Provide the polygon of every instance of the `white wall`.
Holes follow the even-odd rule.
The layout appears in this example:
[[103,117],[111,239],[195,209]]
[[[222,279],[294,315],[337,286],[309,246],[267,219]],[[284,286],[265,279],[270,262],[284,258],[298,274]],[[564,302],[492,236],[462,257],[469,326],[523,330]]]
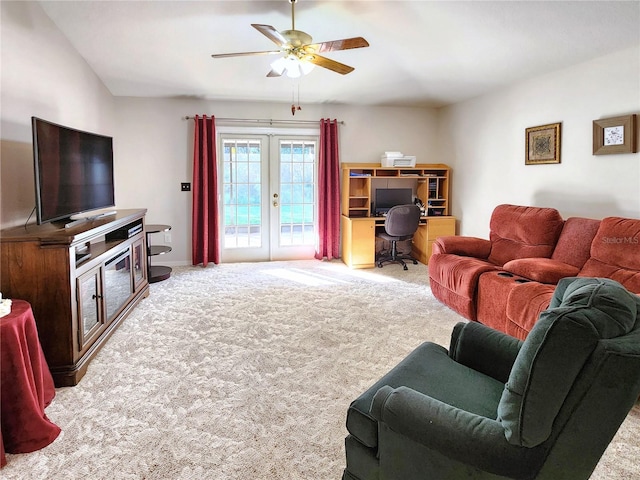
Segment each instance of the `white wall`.
[[[486,238],[489,232],[488,226],[492,208],[501,203],[555,207],[564,217],[577,216],[600,218],[611,216],[640,217],[640,153],[592,156],[592,120],[635,113],[640,114],[640,47],[635,47],[510,87],[495,93],[441,109],[439,113],[439,147],[443,160],[453,167],[452,211],[459,219],[459,233]],[[525,128],[562,122],[561,164],[525,165]]]
[[[301,97],[302,111],[296,113],[295,119],[335,118],[346,122],[340,129],[342,162],[377,162],[382,151],[395,150],[416,155],[421,163],[448,163],[453,166],[452,211],[459,219],[459,233],[486,236],[491,211],[499,202],[557,207],[564,216],[578,215],[599,218],[610,215],[640,217],[640,154],[593,156],[591,138],[592,120],[640,112],[640,47],[636,47],[507,88],[498,92],[440,110],[411,108],[355,107],[336,105],[306,105]],[[35,2],[1,2],[1,109],[0,223],[3,228],[25,222],[35,203],[32,157],[30,116],[37,116],[77,128],[114,136],[116,170],[116,199],[118,208],[147,207],[147,223],[170,223],[173,251],[164,258],[169,264],[190,262],[190,194],[179,191],[179,182],[191,181],[192,145],[192,123],[183,119],[185,115],[213,114],[219,117],[292,119],[288,104],[217,102],[196,98],[162,99],[112,97],[99,79]],[[562,121],[562,164],[524,166],[524,128]]]
[[1,184],[0,203],[0,224],[5,227],[24,223],[35,205],[34,180],[31,129],[31,117],[35,116],[83,130],[96,132],[106,135],[113,135],[114,102],[112,96],[90,67],[70,44],[36,2],[0,2],[1,33],[1,69],[0,180]]
[[[116,133],[114,140],[116,175],[116,199],[119,208],[148,207],[146,222],[172,225],[171,238],[172,252],[155,259],[155,263],[172,265],[191,263],[191,193],[180,192],[180,182],[192,182],[193,121],[186,121],[183,117],[206,114],[220,117],[287,120],[292,119],[289,104],[272,103],[220,102],[184,98],[178,99],[128,98],[116,98]],[[339,131],[341,162],[379,162],[380,155],[387,150],[399,150],[407,154],[415,154],[422,163],[439,163],[440,159],[435,156],[436,132],[436,112],[431,109],[375,107],[356,107],[329,105],[305,105],[302,98],[302,111],[296,113],[295,119],[319,121],[322,117],[345,121]],[[166,244],[162,233],[152,237],[152,243]]]

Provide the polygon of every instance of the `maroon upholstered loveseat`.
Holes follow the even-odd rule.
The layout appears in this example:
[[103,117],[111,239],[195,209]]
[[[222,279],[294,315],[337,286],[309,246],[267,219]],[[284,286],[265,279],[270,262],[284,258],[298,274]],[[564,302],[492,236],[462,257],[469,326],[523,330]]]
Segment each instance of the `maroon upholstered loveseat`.
[[475,320],[523,340],[537,320],[540,313],[548,307],[556,285],[560,278],[577,276],[610,278],[619,282],[632,292],[640,295],[640,219],[609,217],[601,220],[573,217],[564,220],[556,209],[511,205],[500,205],[495,208],[490,221],[490,235],[488,240],[474,237],[451,236],[438,238],[433,245],[433,252],[429,262],[430,286],[435,297],[469,320]]

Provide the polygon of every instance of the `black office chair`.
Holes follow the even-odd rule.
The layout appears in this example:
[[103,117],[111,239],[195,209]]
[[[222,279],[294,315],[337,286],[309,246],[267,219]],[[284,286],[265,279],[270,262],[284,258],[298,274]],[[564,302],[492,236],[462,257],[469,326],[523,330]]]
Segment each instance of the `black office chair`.
[[398,242],[412,239],[418,227],[420,219],[420,210],[418,206],[411,204],[393,206],[388,212],[385,221],[384,228],[384,232],[377,233],[377,237],[391,242],[391,251],[386,255],[379,257],[376,262],[379,269],[387,262],[400,263],[405,271],[408,269],[404,260],[411,260],[415,266],[418,262],[410,255],[405,255],[398,251],[397,246]]

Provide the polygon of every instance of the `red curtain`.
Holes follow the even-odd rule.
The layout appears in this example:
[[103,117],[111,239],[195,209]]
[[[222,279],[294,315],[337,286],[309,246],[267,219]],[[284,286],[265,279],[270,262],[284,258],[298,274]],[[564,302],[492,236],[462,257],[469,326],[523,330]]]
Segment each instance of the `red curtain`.
[[319,239],[315,256],[316,260],[325,258],[329,260],[340,257],[340,188],[338,134],[338,120],[322,119],[320,123],[319,170],[318,186],[319,228]]
[[209,261],[219,264],[218,214],[217,209],[217,173],[216,150],[215,116],[208,119],[206,115],[201,118],[196,115],[194,119],[194,141],[192,227],[192,265],[202,264],[206,267]]

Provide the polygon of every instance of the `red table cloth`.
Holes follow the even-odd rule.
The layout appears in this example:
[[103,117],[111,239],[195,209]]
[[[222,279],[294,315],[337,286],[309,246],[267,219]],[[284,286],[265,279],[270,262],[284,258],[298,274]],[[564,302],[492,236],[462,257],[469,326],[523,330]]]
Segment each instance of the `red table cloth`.
[[0,467],[6,464],[5,451],[9,453],[27,453],[43,448],[55,440],[61,431],[59,427],[50,421],[44,412],[45,407],[50,404],[55,395],[54,384],[39,341],[34,317],[29,303],[21,300],[12,300],[12,313],[0,318]]

